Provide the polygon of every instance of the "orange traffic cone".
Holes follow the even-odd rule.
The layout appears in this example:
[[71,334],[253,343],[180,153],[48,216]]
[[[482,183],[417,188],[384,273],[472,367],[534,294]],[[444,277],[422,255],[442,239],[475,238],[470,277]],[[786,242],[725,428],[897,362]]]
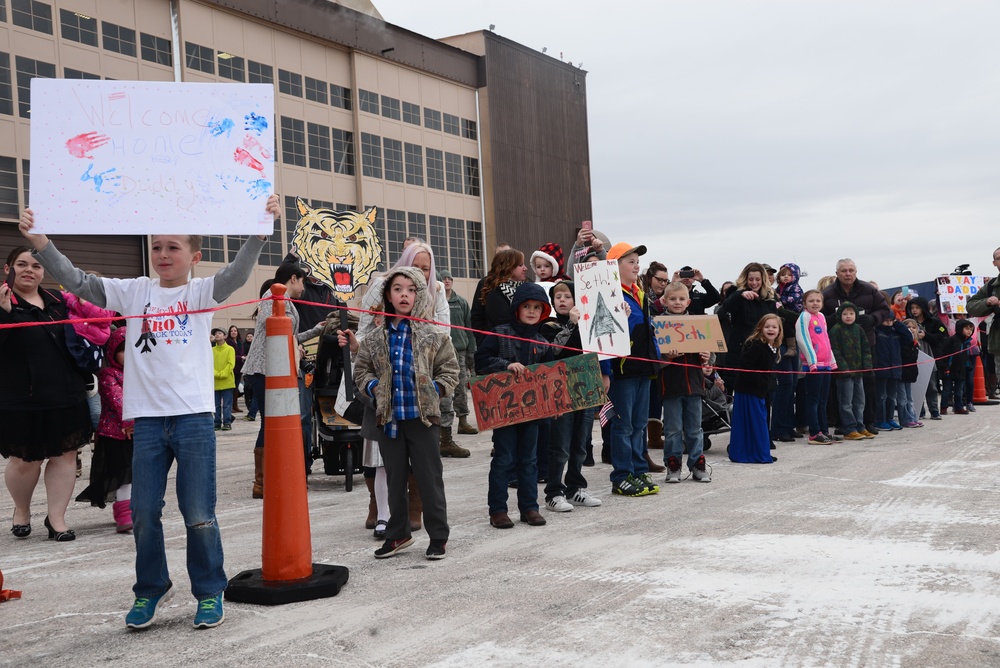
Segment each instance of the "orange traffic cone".
[[349,573],[346,567],[311,563],[311,539],[298,392],[297,366],[294,362],[296,342],[291,319],[285,315],[284,295],[286,287],[282,284],[274,284],[271,289],[274,296],[273,313],[266,321],[266,362],[265,399],[264,480],[262,569],[241,572],[230,581],[224,597],[228,600],[271,605],[317,599],[336,595],[347,581]]
[[983,358],[977,355],[974,371],[974,383],[972,403],[976,405],[993,405],[1000,404],[1000,401],[989,398],[986,392],[985,375],[983,364]]

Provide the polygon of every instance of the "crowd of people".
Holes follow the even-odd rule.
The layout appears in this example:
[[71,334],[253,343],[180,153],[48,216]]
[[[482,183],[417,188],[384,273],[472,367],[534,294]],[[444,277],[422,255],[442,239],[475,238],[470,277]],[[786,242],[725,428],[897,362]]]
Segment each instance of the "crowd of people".
[[[442,457],[470,457],[454,437],[473,433],[466,385],[471,374],[511,373],[519,379],[530,365],[583,354],[573,264],[604,260],[616,262],[627,318],[629,353],[599,362],[608,403],[601,411],[601,461],[610,464],[611,493],[629,498],[657,494],[661,485],[651,474],[666,472],[662,483],[712,482],[703,417],[731,426],[728,458],[739,463],[774,463],[777,444],[801,439],[814,445],[870,440],[886,432],[923,426],[922,419],[971,412],[975,358],[981,356],[995,392],[994,354],[1000,353],[1000,329],[939,315],[926,298],[902,290],[890,296],[858,277],[855,262],[843,258],[815,288],[802,287],[800,267],[752,262],[717,288],[696,267],[684,266],[672,273],[640,244],[614,242],[585,225],[566,254],[552,241],[529,254],[500,243],[470,302],[454,292],[452,275],[436,268],[432,248],[419,238],[407,239],[399,261],[367,288],[357,329],[341,327],[336,298],[291,255],[262,288],[255,330],[242,339],[238,328],[211,329],[211,311],[248,279],[264,241],[250,237],[233,262],[209,278],[189,278],[201,256],[199,236],[153,235],[150,255],[156,278],[109,279],[87,274],[71,264],[44,235],[34,234],[31,210],[23,213],[20,228],[30,245],[12,250],[4,266],[11,279],[0,286],[0,324],[34,324],[0,330],[0,343],[15,353],[2,356],[0,452],[7,460],[4,479],[15,504],[11,533],[20,540],[31,535],[31,498],[44,466],[48,537],[56,542],[76,539],[64,519],[74,486],[75,453],[97,433],[89,487],[77,498],[103,508],[112,501],[116,531],[133,533],[136,546],[135,602],[125,619],[131,629],[147,628],[173,593],[164,553],[161,513],[168,471],[177,463],[177,498],[187,529],[191,591],[200,602],[194,625],[205,629],[223,623],[224,557],[215,512],[215,430],[230,430],[241,385],[245,394],[248,420],[262,419],[254,450],[253,498],[268,494],[262,464],[267,409],[265,395],[266,328],[274,282],[285,285],[288,312],[300,343],[332,330],[337,345],[351,352],[356,395],[363,406],[364,462],[371,504],[365,526],[383,541],[374,556],[386,559],[411,546],[415,529],[427,526],[427,559],[444,559],[449,535]],[[512,529],[508,492],[516,488],[517,520],[534,528],[548,523],[540,508],[557,513],[603,505],[590,489],[584,469],[595,465],[594,426],[599,411],[590,408],[494,429],[485,508],[492,528]],[[98,373],[101,410],[96,426],[91,419],[79,346],[89,335],[51,322],[67,320],[82,304],[134,318],[103,336],[104,362]],[[654,334],[654,317],[714,314],[725,332],[726,354],[659,349]],[[1000,313],[1000,286],[995,278],[968,301],[968,316],[983,318]],[[310,464],[312,397],[301,370],[300,392],[307,468]],[[925,392],[918,383],[921,352],[934,359]],[[42,289],[47,272],[67,291]],[[278,216],[277,197],[270,197],[266,209]]]

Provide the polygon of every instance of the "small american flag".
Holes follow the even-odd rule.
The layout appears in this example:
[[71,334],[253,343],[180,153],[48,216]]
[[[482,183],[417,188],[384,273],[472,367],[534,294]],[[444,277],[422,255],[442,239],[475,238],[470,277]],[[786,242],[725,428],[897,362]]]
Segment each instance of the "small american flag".
[[606,427],[611,421],[614,414],[614,405],[609,401],[599,410],[599,420],[602,427]]

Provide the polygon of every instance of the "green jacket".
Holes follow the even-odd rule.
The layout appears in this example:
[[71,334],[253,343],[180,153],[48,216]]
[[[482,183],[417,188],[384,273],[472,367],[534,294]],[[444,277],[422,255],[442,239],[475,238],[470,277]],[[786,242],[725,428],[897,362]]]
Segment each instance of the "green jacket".
[[[448,300],[451,324],[467,328],[472,328],[470,304],[453,290],[451,296]],[[476,350],[476,341],[473,332],[452,327],[450,333],[456,353],[461,362],[466,358],[472,358]]]
[[[829,336],[834,357],[837,361],[839,370],[845,372],[850,371],[855,372],[873,369],[872,362],[871,349],[865,333],[861,326],[854,322],[850,327],[838,321],[829,331]],[[846,373],[845,376],[856,376],[858,373]]]
[[1000,354],[1000,306],[990,306],[986,304],[986,299],[990,296],[1000,297],[1000,279],[994,277],[984,288],[977,291],[969,300],[967,304],[967,311],[969,316],[984,317],[994,314],[994,320],[990,328],[988,338],[988,351],[993,354]]

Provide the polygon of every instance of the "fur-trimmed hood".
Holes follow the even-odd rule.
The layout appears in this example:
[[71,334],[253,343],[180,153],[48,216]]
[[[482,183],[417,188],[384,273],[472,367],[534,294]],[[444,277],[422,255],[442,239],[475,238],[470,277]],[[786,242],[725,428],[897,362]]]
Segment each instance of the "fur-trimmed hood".
[[417,291],[412,311],[410,315],[417,318],[432,320],[434,316],[434,305],[431,301],[425,278],[421,270],[415,267],[406,266],[392,269],[385,274],[384,281],[382,285],[384,303],[378,309],[390,315],[395,312],[390,302],[385,299],[384,295],[396,276],[404,276],[414,282]]

